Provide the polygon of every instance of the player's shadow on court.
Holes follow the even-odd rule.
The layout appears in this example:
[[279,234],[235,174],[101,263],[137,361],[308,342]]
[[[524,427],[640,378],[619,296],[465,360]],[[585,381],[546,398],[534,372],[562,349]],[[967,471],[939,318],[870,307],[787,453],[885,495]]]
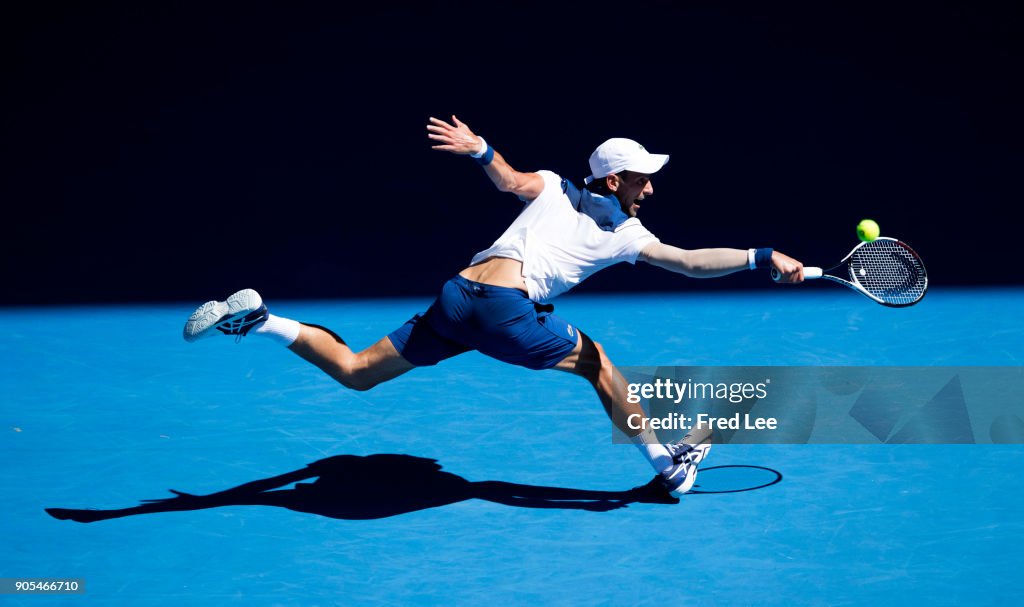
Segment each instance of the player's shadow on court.
[[[274,506],[333,518],[355,520],[379,519],[473,499],[526,508],[559,508],[602,512],[618,509],[633,503],[675,503],[679,502],[654,482],[624,491],[600,491],[527,485],[496,481],[472,482],[443,470],[436,460],[400,454],[378,454],[366,456],[341,455],[319,460],[299,470],[251,482],[209,495],[193,495],[172,490],[173,498],[147,500],[141,505],[129,508],[108,510],[47,508],[47,512],[56,519],[91,522],[142,514],[197,510],[227,506],[252,505]],[[281,489],[294,483],[294,488]],[[314,482],[300,482],[315,478]]]

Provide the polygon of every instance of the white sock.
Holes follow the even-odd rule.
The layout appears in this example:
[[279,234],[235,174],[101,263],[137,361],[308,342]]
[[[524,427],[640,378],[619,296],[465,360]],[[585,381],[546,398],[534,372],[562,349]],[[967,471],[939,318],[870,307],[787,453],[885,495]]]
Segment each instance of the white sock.
[[271,314],[269,314],[267,320],[253,328],[251,333],[266,336],[288,347],[297,340],[300,330],[300,323],[296,321]]
[[656,472],[660,473],[672,465],[673,461],[671,456],[665,446],[659,442],[654,432],[651,428],[647,428],[639,434],[631,438],[632,441],[652,466]]

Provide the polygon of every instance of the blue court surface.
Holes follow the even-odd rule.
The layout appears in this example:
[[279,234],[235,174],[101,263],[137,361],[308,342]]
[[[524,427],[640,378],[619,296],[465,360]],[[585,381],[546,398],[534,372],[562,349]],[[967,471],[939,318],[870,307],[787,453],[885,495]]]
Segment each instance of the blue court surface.
[[[217,338],[187,345],[179,331],[195,304],[0,310],[0,448],[4,497],[0,505],[0,578],[60,577],[85,580],[85,595],[0,597],[0,605],[266,605],[445,604],[618,605],[745,604],[865,605],[1017,605],[1024,590],[1024,477],[1021,445],[719,445],[697,479],[698,491],[675,505],[639,502],[633,489],[653,475],[633,446],[611,444],[611,427],[590,387],[578,377],[511,367],[473,353],[409,374],[369,392],[350,392],[270,340]],[[886,309],[837,286],[811,285],[730,294],[572,295],[557,300],[557,312],[598,340],[618,365],[1021,365],[1024,358],[1024,290],[934,289],[917,307]],[[355,348],[364,348],[426,306],[428,299],[313,302],[268,300],[276,314],[330,327]],[[51,517],[44,508],[91,510],[98,521],[87,524]]]

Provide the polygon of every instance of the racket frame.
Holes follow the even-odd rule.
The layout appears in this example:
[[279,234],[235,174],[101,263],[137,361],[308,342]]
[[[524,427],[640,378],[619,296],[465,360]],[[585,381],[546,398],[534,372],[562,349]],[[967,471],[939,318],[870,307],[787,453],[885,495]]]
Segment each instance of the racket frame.
[[[909,303],[895,303],[887,302],[873,295],[860,284],[849,265],[849,261],[860,248],[878,240],[884,240],[891,241],[902,247],[916,259],[924,269],[923,262],[918,254],[907,244],[894,238],[888,237],[879,237],[872,241],[866,241],[858,244],[841,261],[826,270],[818,267],[804,267],[804,279],[812,279],[823,278],[848,287],[860,293],[879,304],[893,308],[906,307],[917,303],[927,294],[928,282],[927,272],[925,272],[921,297]],[[829,273],[843,266],[847,268],[847,274],[854,280],[851,281]],[[781,275],[776,269],[772,268],[772,278],[777,281]]]

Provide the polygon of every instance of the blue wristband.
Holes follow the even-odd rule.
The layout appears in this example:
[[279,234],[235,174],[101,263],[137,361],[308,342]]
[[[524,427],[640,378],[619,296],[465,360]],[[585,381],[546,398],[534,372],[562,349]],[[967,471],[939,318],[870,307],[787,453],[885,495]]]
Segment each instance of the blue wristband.
[[760,269],[763,268],[767,268],[771,267],[771,261],[773,252],[773,248],[756,248],[754,257],[755,263],[755,267]]
[[476,162],[483,166],[490,164],[493,160],[495,153],[493,147],[487,144],[487,148],[483,155],[480,157],[475,158]]

